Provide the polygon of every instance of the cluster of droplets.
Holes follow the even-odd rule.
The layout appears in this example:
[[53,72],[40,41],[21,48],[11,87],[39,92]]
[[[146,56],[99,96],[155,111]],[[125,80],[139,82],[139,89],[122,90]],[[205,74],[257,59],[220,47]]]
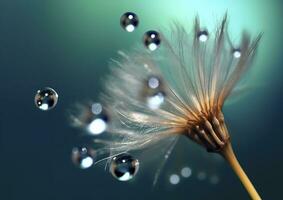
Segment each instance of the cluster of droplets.
[[[209,35],[207,30],[200,30],[197,35],[198,40],[202,43],[208,42],[206,41],[209,39]],[[237,59],[241,57],[241,52],[240,48],[236,48],[232,49],[232,54],[235,59]]]
[[[102,103],[96,102],[91,105],[89,110],[85,113],[80,122],[84,128],[85,126],[88,133],[93,136],[97,136],[107,131],[107,126],[109,119],[107,112],[103,108]],[[113,177],[120,181],[127,181],[132,179],[137,173],[139,169],[139,160],[126,153],[113,157],[110,162],[109,170]],[[144,95],[146,103],[150,109],[158,109],[164,102],[166,94],[160,77],[152,75],[145,81],[145,91]],[[81,169],[86,169],[91,167],[97,161],[97,152],[93,149],[89,147],[76,147],[72,149],[71,159],[75,166]],[[45,87],[45,88],[38,90],[34,98],[34,100],[36,107],[43,111],[47,111],[52,109],[57,105],[58,99],[58,95],[56,91],[49,87]],[[143,36],[143,43],[146,48],[151,51],[154,51],[158,49],[161,43],[161,36],[157,31],[151,30],[145,32]],[[139,24],[139,18],[134,12],[125,12],[120,19],[120,24],[123,29],[128,32],[134,32]],[[172,174],[169,178],[169,182],[174,185],[178,184],[182,178],[188,178],[192,176],[192,169],[189,167],[183,167],[179,174]],[[201,181],[208,179],[211,184],[217,184],[220,178],[216,175],[211,175],[209,178],[204,171],[199,171],[196,175],[197,179]],[[198,40],[202,43],[206,43],[209,38],[208,30],[200,30],[197,35]],[[233,57],[237,59],[241,57],[241,50],[238,48],[234,48],[232,52]]]
[[[99,140],[107,131],[107,127],[110,121],[109,115],[101,103],[95,102],[90,104],[86,107],[84,106],[79,109],[81,113],[78,118],[76,122],[76,126],[83,128],[87,131],[88,135],[94,137],[95,140]],[[124,153],[124,154],[117,155],[113,157],[111,157],[110,161],[109,170],[111,175],[116,179],[120,181],[127,181],[131,179],[135,176],[138,171],[139,167],[139,161],[133,157],[129,154]],[[110,152],[101,152],[88,147],[89,148],[83,147],[85,148],[74,148],[72,151],[72,159],[73,163],[81,169],[86,169],[94,165],[98,161],[100,156],[104,157],[104,154]]]
[[[187,166],[182,168],[179,174],[175,173],[170,175],[169,178],[169,180],[170,184],[175,185],[179,184],[181,180],[181,178],[188,178],[193,177],[193,172],[191,168]],[[203,181],[208,180],[210,184],[214,185],[218,184],[220,180],[219,181],[219,176],[215,174],[213,174],[209,176],[208,175],[205,171],[197,171],[195,175],[196,179],[199,181]]]
[[[123,14],[120,19],[120,24],[123,29],[128,32],[132,32],[135,31],[139,24],[139,19],[137,15],[135,13],[131,12],[127,12]],[[160,46],[161,40],[160,34],[156,31],[152,30],[145,32],[143,38],[143,43],[148,50],[153,51],[154,51]]]

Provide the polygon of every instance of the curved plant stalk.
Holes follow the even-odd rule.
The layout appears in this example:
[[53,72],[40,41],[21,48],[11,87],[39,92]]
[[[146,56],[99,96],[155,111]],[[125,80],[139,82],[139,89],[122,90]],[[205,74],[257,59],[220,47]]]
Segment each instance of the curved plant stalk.
[[256,190],[254,186],[242,168],[235,155],[231,144],[229,141],[220,153],[225,159],[229,164],[234,171],[249,194],[252,200],[261,200],[261,198]]

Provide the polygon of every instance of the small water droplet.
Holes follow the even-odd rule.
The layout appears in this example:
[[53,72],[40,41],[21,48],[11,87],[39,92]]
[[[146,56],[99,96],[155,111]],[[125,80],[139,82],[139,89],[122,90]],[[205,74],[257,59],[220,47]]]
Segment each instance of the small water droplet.
[[82,147],[77,147],[73,148],[71,157],[74,164],[78,167],[82,169],[86,169],[92,166],[94,162],[95,154],[96,154],[94,150],[90,148]]
[[154,89],[158,88],[160,84],[160,80],[156,77],[152,76],[151,78],[150,76],[147,82],[149,88]]
[[91,109],[93,113],[93,114],[98,115],[102,112],[102,105],[99,103],[93,103],[91,107]]
[[133,32],[137,27],[139,23],[139,21],[138,17],[135,13],[129,12],[127,12],[123,14],[120,19],[120,23],[122,27],[123,28],[128,32]]
[[199,41],[204,42],[206,42],[208,39],[208,32],[206,30],[202,30],[204,31],[201,31],[198,33],[198,37]]
[[235,49],[234,48],[233,53],[234,58],[240,58],[241,57],[241,53],[240,49]]
[[183,169],[182,167],[181,174],[184,178],[187,178],[191,176],[192,175],[192,171],[191,168],[187,167],[184,167]]
[[147,97],[147,104],[150,109],[154,110],[159,108],[163,103],[165,99],[165,97],[164,93],[160,92],[157,93],[151,96]]
[[144,35],[144,40],[143,38],[144,44],[150,51],[152,51],[156,50],[159,46],[161,42],[160,34],[158,32],[154,31],[150,30],[152,31],[147,31]]
[[212,175],[209,180],[210,180],[210,183],[214,185],[218,184],[219,182],[219,177],[216,175]]
[[197,175],[197,177],[200,181],[205,180],[207,176],[205,172],[199,172]]
[[180,178],[179,175],[175,174],[172,174],[169,179],[170,183],[174,185],[178,184],[180,182]]
[[137,173],[139,169],[139,161],[128,154],[121,154],[121,155],[114,157],[111,162],[110,167],[110,171],[113,177],[120,181],[127,181],[133,178]]
[[37,92],[34,99],[35,103],[36,106],[40,109],[44,111],[46,111],[50,110],[55,107],[58,101],[58,95],[54,89],[47,87],[45,88],[37,91]]

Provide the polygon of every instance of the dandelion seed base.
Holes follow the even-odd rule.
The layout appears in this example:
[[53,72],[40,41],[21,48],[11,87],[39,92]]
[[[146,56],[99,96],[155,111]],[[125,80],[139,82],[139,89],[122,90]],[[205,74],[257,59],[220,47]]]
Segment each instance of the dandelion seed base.
[[199,123],[195,125],[192,129],[189,129],[187,135],[188,137],[207,149],[207,151],[221,154],[224,158],[227,161],[234,171],[253,200],[262,200],[251,182],[240,165],[235,155],[231,145],[229,133],[225,124],[224,117],[221,112],[216,115],[211,114],[207,115],[201,115],[200,118],[201,119]]

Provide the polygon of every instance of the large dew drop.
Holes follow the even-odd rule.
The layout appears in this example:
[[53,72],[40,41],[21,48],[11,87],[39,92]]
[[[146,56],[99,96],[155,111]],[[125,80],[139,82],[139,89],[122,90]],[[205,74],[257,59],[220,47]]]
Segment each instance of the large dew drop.
[[161,42],[160,34],[158,32],[154,31],[150,30],[152,31],[147,31],[144,35],[143,41],[145,46],[151,51],[152,51],[156,50],[159,46]]
[[133,32],[137,27],[139,23],[139,21],[138,17],[135,13],[129,12],[127,12],[123,14],[120,19],[120,23],[122,27],[123,28],[128,32]]
[[78,167],[82,169],[86,169],[92,166],[94,162],[95,154],[96,154],[94,150],[89,148],[83,147],[77,147],[73,148],[71,157],[74,164]]
[[132,179],[137,173],[139,169],[139,161],[128,154],[121,154],[121,155],[114,157],[111,162],[110,167],[110,171],[114,178],[115,177],[117,180],[122,181],[128,181]]
[[47,87],[45,88],[37,91],[37,92],[34,99],[35,103],[36,106],[40,109],[44,111],[46,111],[50,110],[55,107],[58,101],[58,95],[54,89]]

